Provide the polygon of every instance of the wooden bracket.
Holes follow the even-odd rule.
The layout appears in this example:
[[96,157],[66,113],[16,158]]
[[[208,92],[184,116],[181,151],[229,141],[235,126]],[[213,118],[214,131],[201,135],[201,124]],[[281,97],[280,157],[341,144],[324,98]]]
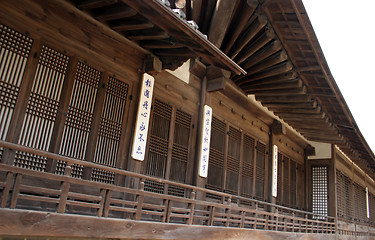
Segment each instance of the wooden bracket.
[[147,56],[143,63],[143,71],[147,73],[152,73],[161,72],[162,70],[162,63],[160,59],[156,57],[152,56]]
[[308,156],[315,156],[316,154],[315,149],[316,148],[310,145],[308,145],[305,149],[305,155]]
[[206,66],[201,62],[197,59],[191,59],[190,64],[190,73],[194,75],[200,79],[203,79],[206,74]]
[[274,134],[281,134],[285,135],[286,133],[286,129],[285,125],[284,125],[279,121],[275,119],[272,124],[271,127],[273,135]]
[[211,66],[207,68],[206,79],[207,77],[207,91],[209,92],[221,90],[225,89],[225,87],[226,81],[230,79],[230,72],[221,68],[213,66]]

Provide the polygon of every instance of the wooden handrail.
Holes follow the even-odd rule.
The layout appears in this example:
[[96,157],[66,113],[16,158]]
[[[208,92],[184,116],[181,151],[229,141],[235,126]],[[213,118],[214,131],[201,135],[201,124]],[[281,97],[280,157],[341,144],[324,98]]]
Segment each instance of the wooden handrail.
[[[64,156],[4,141],[0,141],[0,147],[46,157],[47,161],[58,160],[66,162],[68,167],[74,164],[81,165],[85,167],[95,168],[125,176],[137,178],[143,182],[149,180],[164,184],[172,185],[191,190],[195,195],[197,191],[216,195],[228,200],[227,202],[217,203],[195,199],[195,197],[180,197],[145,191],[144,189],[136,189],[120,186],[80,179],[71,177],[69,173],[64,176],[51,173],[36,171],[4,164],[0,164],[0,170],[12,173],[16,175],[25,175],[58,181],[68,184],[74,183],[82,185],[95,187],[109,191],[117,191],[137,195],[141,199],[146,196],[153,197],[166,200],[191,204],[190,206],[199,206],[214,207],[220,209],[226,209],[226,225],[229,226],[231,219],[231,211],[240,211],[246,213],[267,216],[274,214],[258,208],[261,205],[276,208],[277,214],[273,216],[279,218],[301,221],[305,221],[307,225],[312,225],[315,223],[324,224],[326,228],[335,229],[335,218],[314,213],[290,208],[256,200],[199,187],[171,181],[115,168],[109,167]],[[256,209],[247,208],[243,206],[238,206],[233,202],[246,201],[255,204]],[[143,201],[140,201],[137,207],[137,215],[136,220],[139,220],[142,213],[142,207]],[[194,209],[192,207],[188,223],[192,224],[192,218],[196,217],[193,212]],[[291,216],[280,214],[280,210],[290,212]],[[64,212],[65,206],[59,206],[58,212]],[[67,185],[65,190],[66,192],[64,198],[68,196],[69,191]],[[308,217],[298,217],[297,214]],[[296,227],[293,221],[292,227]],[[272,225],[267,223],[267,227]],[[65,198],[62,202],[66,202]],[[14,202],[12,206],[16,206]],[[284,228],[288,228],[286,225]],[[324,219],[325,221],[319,220]]]

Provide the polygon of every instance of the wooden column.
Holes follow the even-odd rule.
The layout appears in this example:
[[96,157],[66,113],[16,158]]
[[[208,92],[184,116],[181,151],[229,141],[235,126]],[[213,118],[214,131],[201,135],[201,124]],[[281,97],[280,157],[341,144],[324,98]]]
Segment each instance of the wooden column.
[[[77,68],[78,61],[76,57],[72,57],[69,62],[69,65],[65,77],[62,89],[61,98],[59,105],[55,123],[50,142],[49,152],[56,153],[58,154],[59,152],[66,120],[69,106],[70,100],[72,93],[74,83],[75,75]],[[50,159],[46,165],[46,172],[55,172],[57,165],[57,161]]]
[[[204,105],[206,104],[207,92],[207,78],[205,77],[206,73],[206,66],[202,63],[197,60],[191,60],[190,73],[201,79],[200,105],[199,108],[197,128],[196,141],[196,146],[194,166],[193,176],[194,176],[193,184],[200,187],[204,188],[208,179],[203,178],[198,175],[199,169],[199,160],[200,151],[199,151],[201,143],[202,133],[203,126],[202,119],[204,115]],[[201,200],[205,197],[199,190],[196,195],[196,199]]]
[[[95,152],[96,147],[99,131],[102,113],[104,105],[105,98],[106,92],[106,87],[108,79],[108,74],[104,71],[101,76],[94,107],[93,118],[91,128],[89,135],[87,146],[85,157],[85,160],[89,162],[94,162]],[[91,178],[92,168],[89,168],[85,167],[83,171],[83,179],[89,179]]]
[[[37,68],[41,51],[42,46],[39,40],[34,40],[30,53],[30,55],[27,61],[24,74],[22,80],[19,94],[18,95],[14,110],[6,138],[6,141],[13,143],[18,143],[27,107]],[[13,160],[15,155],[15,151],[8,149],[4,149],[2,159],[2,163],[13,164]]]
[[330,164],[328,170],[328,212],[329,216],[336,217],[337,215],[337,186],[336,165],[336,159],[335,148],[334,144],[331,144],[331,159]]

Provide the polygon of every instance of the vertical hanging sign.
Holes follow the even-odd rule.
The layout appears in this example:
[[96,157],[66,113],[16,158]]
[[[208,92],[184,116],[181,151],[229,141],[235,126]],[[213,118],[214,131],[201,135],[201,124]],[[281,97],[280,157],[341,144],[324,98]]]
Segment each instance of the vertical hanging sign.
[[210,144],[211,132],[212,112],[212,108],[207,105],[204,106],[203,122],[201,138],[200,154],[199,169],[199,176],[206,178],[208,174],[208,164],[209,156]]
[[366,189],[366,206],[367,214],[367,218],[370,218],[370,213],[369,198],[369,191],[367,186]]
[[145,156],[146,145],[148,129],[149,126],[150,114],[152,99],[154,83],[154,77],[146,73],[145,72],[143,76],[138,107],[137,115],[136,128],[134,134],[132,153],[132,158],[142,161],[144,160]]
[[272,195],[273,197],[277,197],[277,182],[278,164],[278,147],[275,145],[273,145],[273,149],[272,172]]

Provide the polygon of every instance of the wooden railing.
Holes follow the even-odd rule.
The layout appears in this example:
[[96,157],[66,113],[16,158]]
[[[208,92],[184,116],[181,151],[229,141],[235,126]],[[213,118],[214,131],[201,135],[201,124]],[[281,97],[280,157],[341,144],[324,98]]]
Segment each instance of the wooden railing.
[[[0,147],[12,151],[20,151],[47,158],[47,161],[59,160],[66,163],[65,175],[36,171],[0,163],[0,192],[1,208],[16,208],[86,215],[94,215],[100,217],[123,218],[128,219],[154,221],[166,223],[177,223],[195,225],[217,226],[292,232],[334,234],[336,225],[334,218],[302,211],[225,193],[180,183],[104,166],[89,162],[82,161],[43,151],[11,143],[0,141]],[[115,173],[119,177],[132,188],[70,177],[73,164],[81,165],[87,168],[94,168]],[[164,193],[158,193],[144,190],[146,182],[155,182],[164,186]],[[184,196],[169,195],[168,188],[174,187],[184,190]]]

